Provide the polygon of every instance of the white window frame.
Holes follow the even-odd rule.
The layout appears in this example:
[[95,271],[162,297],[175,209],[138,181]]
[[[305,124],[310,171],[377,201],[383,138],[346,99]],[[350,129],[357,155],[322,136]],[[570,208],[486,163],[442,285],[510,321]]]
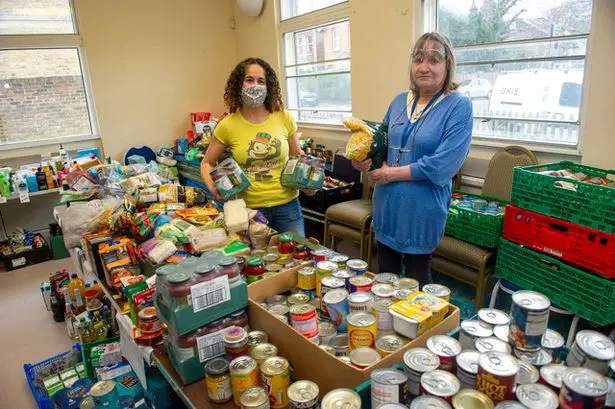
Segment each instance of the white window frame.
[[[284,20],[281,20],[282,0],[278,0],[278,8],[277,19],[279,28],[280,60],[280,72],[281,86],[284,92],[285,98],[288,94],[286,88],[286,68],[301,65],[315,64],[320,63],[320,61],[288,66],[285,63],[286,59],[284,38],[285,34],[291,33],[343,21],[350,21],[350,3],[348,1]],[[301,121],[296,121],[304,127],[316,129],[345,129],[343,125],[329,124],[325,123]],[[351,110],[350,115],[352,115],[352,98],[351,101]],[[351,69],[348,72],[352,77]],[[288,101],[285,101],[288,110]],[[340,73],[347,73],[345,71]]]
[[[587,35],[582,35],[560,36],[560,39],[586,38],[587,42],[587,46],[584,61],[584,70],[581,101],[579,109],[578,119],[574,122],[578,127],[578,138],[576,146],[568,146],[539,142],[516,140],[507,141],[494,138],[492,139],[473,135],[472,140],[472,145],[490,148],[502,148],[516,143],[525,145],[538,152],[550,153],[567,157],[581,157],[585,126],[584,128],[585,108],[588,100],[589,78],[589,62],[591,50],[591,37],[594,32],[595,12],[596,8],[595,4],[596,0],[592,1],[592,15],[590,31]],[[420,12],[421,18],[414,21],[420,21],[420,25],[414,32],[414,43],[423,33],[437,31],[437,18],[438,0],[422,0],[419,4],[415,6],[415,12]],[[510,45],[534,42],[541,39],[529,39],[505,42]],[[556,123],[561,122],[556,120],[548,120],[549,123]],[[562,121],[569,124],[569,121]]]
[[62,137],[52,137],[21,142],[16,142],[0,143],[0,151],[5,151],[49,145],[54,145],[100,139],[100,133],[99,126],[95,110],[93,95],[85,51],[83,47],[83,40],[79,31],[76,8],[73,0],[69,0],[74,30],[75,34],[31,34],[9,35],[0,35],[0,52],[6,50],[49,49],[76,49],[78,56],[84,88],[91,130],[91,134],[81,135],[73,135]]

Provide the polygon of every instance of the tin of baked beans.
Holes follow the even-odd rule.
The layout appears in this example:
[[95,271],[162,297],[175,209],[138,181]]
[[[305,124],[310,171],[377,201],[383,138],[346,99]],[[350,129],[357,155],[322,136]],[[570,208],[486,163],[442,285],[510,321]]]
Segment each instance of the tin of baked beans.
[[343,332],[347,332],[346,319],[349,313],[348,296],[348,291],[342,288],[329,291],[325,295],[323,299],[328,311],[332,323],[336,326],[338,331]]
[[393,273],[385,272],[384,273],[380,273],[375,275],[374,279],[374,283],[377,284],[388,284],[392,286],[393,284],[394,283],[400,279],[399,275]]
[[474,389],[476,384],[476,377],[478,370],[478,362],[480,354],[478,351],[472,350],[463,350],[456,358],[456,366],[457,370],[456,373],[457,377],[460,381],[462,388],[467,389]]
[[295,305],[308,304],[310,301],[310,296],[304,293],[297,293],[290,295],[287,299],[288,306],[291,307]]
[[369,347],[359,347],[350,351],[349,356],[351,363],[356,367],[360,369],[366,368],[380,361],[381,357],[379,353],[373,348]]
[[428,338],[426,345],[428,349],[439,357],[440,361],[439,369],[448,371],[454,373],[455,371],[455,360],[457,356],[462,351],[461,344],[454,338],[444,335],[436,335]]
[[475,347],[475,343],[476,339],[485,337],[489,337],[493,335],[492,329],[488,326],[477,320],[465,320],[460,323],[459,337],[459,341],[463,349],[472,349]]
[[289,315],[290,309],[288,306],[284,305],[275,305],[271,307],[270,306],[269,311],[270,313],[276,315],[280,315],[288,317]]
[[326,394],[323,398],[321,404],[321,409],[361,409],[361,398],[354,390],[343,388],[335,389]]
[[389,311],[389,307],[393,305],[394,301],[391,299],[384,298],[373,302],[370,307],[370,311],[372,315],[376,318],[377,322],[377,329],[378,333],[389,334],[393,333],[393,317]]
[[419,291],[419,283],[417,280],[410,278],[401,278],[392,283],[395,288],[400,289],[408,290],[412,292],[416,292]]
[[371,289],[373,284],[373,280],[369,277],[360,275],[357,275],[349,279],[350,289],[350,293],[359,292],[370,292],[371,294]]
[[340,334],[335,336],[330,340],[329,344],[335,348],[335,354],[337,357],[348,356],[349,352],[349,338],[348,334]]
[[609,338],[601,333],[591,330],[582,330],[577,333],[575,337],[575,341],[567,357],[566,364],[570,367],[575,367],[580,366],[591,369],[603,375],[607,374],[609,370],[610,361],[615,358],[615,346]]
[[513,352],[515,357],[517,357],[520,361],[524,361],[531,364],[538,369],[544,366],[552,363],[552,357],[550,353],[546,350],[542,349],[537,351],[522,351],[515,348]]
[[336,351],[335,348],[330,345],[324,345],[323,344],[319,345],[319,347],[320,349],[330,354],[335,356]]
[[267,343],[269,339],[268,340],[268,335],[263,331],[257,330],[253,330],[248,333],[248,341],[249,354],[253,350],[255,346],[260,344]]
[[409,407],[411,409],[451,409],[450,404],[444,400],[435,396],[427,395],[422,395],[412,400]]
[[608,382],[604,377],[595,371],[585,368],[569,368],[564,374],[562,380],[562,385],[559,397],[561,409],[600,409],[605,407],[608,390]]
[[516,395],[519,402],[528,407],[534,409],[557,409],[559,406],[558,395],[547,386],[535,383],[537,384],[531,384],[519,385],[516,389]]
[[479,321],[491,326],[494,327],[498,325],[510,325],[510,319],[509,315],[502,311],[494,308],[484,308],[479,310],[477,314]]
[[312,258],[314,259],[315,263],[323,262],[326,261],[327,255],[331,254],[331,250],[327,249],[316,249],[311,251]]
[[364,312],[369,311],[369,308],[376,298],[371,293],[367,292],[357,292],[349,294],[348,298],[349,310],[350,313],[364,311]]
[[393,295],[392,295],[391,299],[395,302],[405,300],[413,294],[414,294],[414,291],[409,290],[405,289],[394,289]]
[[322,297],[321,288],[321,283],[323,278],[327,276],[331,276],[333,272],[338,270],[338,265],[330,261],[321,261],[316,264],[316,269],[317,273],[316,278],[316,294],[320,297]]
[[540,377],[540,382],[545,385],[549,387],[558,393],[561,387],[562,383],[562,379],[564,372],[568,369],[565,365],[561,364],[551,364],[543,366],[539,371]]
[[515,380],[517,384],[524,384],[535,383],[539,381],[539,373],[538,369],[531,364],[527,362],[523,361],[518,361],[519,365],[519,371]]
[[362,260],[358,259],[351,259],[346,262],[346,268],[352,272],[356,275],[361,275],[365,274],[368,270],[368,263]]
[[305,380],[301,380],[293,383],[288,387],[289,407],[291,409],[317,409],[318,405],[319,389],[318,385],[311,381]]
[[256,361],[258,366],[261,366],[266,359],[273,357],[278,355],[278,348],[274,345],[270,343],[262,343],[255,346],[252,350],[250,356]]
[[448,302],[450,301],[450,289],[444,285],[438,284],[432,283],[434,284],[425,284],[422,289],[422,291],[428,294],[435,296],[444,300]]
[[483,353],[479,356],[479,362],[476,383],[476,390],[485,394],[495,403],[506,400],[510,400],[514,399],[514,390],[516,377],[519,371],[519,363],[517,359],[509,354],[501,352],[492,351]]
[[527,409],[527,407],[519,402],[517,401],[502,401],[495,406],[495,409]]
[[290,309],[290,322],[294,329],[309,339],[319,335],[318,326],[318,321],[315,307],[310,304],[300,304],[298,305],[293,305]]
[[540,349],[543,336],[547,328],[551,303],[547,297],[537,292],[531,291],[518,291],[513,294],[510,317],[511,322],[510,324],[509,341],[515,348],[528,351],[535,351]]
[[232,360],[229,365],[233,395],[233,401],[237,406],[241,405],[240,399],[243,392],[247,389],[255,386],[259,386],[259,374],[257,362],[253,358],[246,356],[241,356]]
[[378,351],[383,358],[395,352],[405,345],[406,341],[401,337],[397,335],[386,335],[377,339],[375,343],[376,350]]
[[426,348],[412,348],[405,352],[403,356],[404,372],[408,377],[408,392],[412,398],[420,395],[420,379],[422,374],[428,372],[435,370],[439,367],[440,363],[438,356]]
[[497,338],[498,337],[484,337],[476,339],[475,344],[475,349],[481,353],[491,351],[496,351],[508,353],[510,354],[512,352],[509,344]]
[[345,289],[344,281],[331,276],[327,276],[322,278],[321,285],[321,313],[323,317],[329,317],[327,306],[324,300],[325,297],[328,292],[335,289]]
[[240,399],[240,405],[242,409],[270,409],[270,404],[269,397],[267,391],[263,388],[259,386],[255,386],[247,389],[241,394]]
[[502,341],[509,343],[509,325],[498,325],[493,327],[493,335]]
[[304,267],[299,269],[297,273],[298,282],[297,285],[299,288],[312,291],[316,289],[316,279],[317,275],[316,268],[312,267]]
[[360,347],[367,347],[374,348],[377,332],[377,321],[375,316],[367,312],[358,312],[347,315],[347,327],[349,343],[349,350],[351,351]]
[[276,356],[266,359],[261,366],[261,379],[263,384],[267,390],[270,399],[270,404],[272,408],[282,408],[288,406],[289,400],[287,390],[290,385],[289,362],[283,357]]
[[269,307],[271,307],[277,305],[281,305],[286,306],[287,304],[287,297],[283,295],[274,295],[266,298],[266,302]]
[[276,314],[272,314],[275,318],[285,323],[285,324],[289,324],[289,317],[284,315]]
[[332,322],[328,321],[323,321],[319,323],[319,329],[320,343],[323,345],[329,345],[331,340],[337,335],[337,328]]
[[389,284],[379,283],[378,284],[374,284],[371,289],[372,294],[378,299],[391,299],[395,291],[395,290],[392,285]]
[[476,390],[470,389],[463,389],[453,398],[452,403],[454,409],[494,409],[494,404],[488,396]]
[[344,270],[339,270],[332,273],[332,276],[340,280],[343,280],[345,285],[346,290],[350,291],[350,286],[349,282],[350,278],[354,277],[355,275],[354,273],[346,269],[342,269]]
[[420,390],[425,394],[439,397],[450,403],[452,402],[452,397],[461,390],[460,382],[455,375],[446,371],[438,369],[433,371],[427,372],[422,374],[420,380]]
[[110,408],[114,407],[119,399],[118,391],[116,387],[117,383],[112,380],[103,380],[94,384],[90,389],[89,394],[93,399],[96,408]]
[[407,382],[408,378],[406,374],[401,371],[394,369],[376,369],[370,374],[371,386],[371,408],[378,408],[385,404],[390,403],[405,404],[407,401]]

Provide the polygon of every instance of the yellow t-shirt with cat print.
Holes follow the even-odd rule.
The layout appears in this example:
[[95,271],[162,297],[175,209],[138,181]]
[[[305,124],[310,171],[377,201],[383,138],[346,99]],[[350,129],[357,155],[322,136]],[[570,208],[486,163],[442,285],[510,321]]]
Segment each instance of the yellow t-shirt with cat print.
[[251,186],[240,195],[245,201],[248,207],[253,208],[271,207],[287,203],[298,196],[298,190],[283,187],[279,181],[289,155],[289,137],[297,131],[297,124],[288,111],[272,112],[265,121],[259,124],[250,123],[239,111],[223,119],[214,130],[213,136],[223,144],[229,148],[234,158],[249,178]]

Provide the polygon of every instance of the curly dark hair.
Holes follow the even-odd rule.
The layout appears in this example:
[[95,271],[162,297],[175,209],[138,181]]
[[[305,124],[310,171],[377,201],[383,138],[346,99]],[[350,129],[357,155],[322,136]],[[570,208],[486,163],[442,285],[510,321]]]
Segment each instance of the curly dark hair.
[[269,112],[284,111],[284,104],[282,100],[282,93],[277,75],[271,66],[265,60],[258,58],[251,57],[244,60],[237,65],[231,73],[227,81],[225,89],[224,98],[225,103],[230,113],[234,113],[242,108],[242,100],[241,93],[246,69],[249,65],[256,64],[264,68],[267,88],[267,95],[264,104]]

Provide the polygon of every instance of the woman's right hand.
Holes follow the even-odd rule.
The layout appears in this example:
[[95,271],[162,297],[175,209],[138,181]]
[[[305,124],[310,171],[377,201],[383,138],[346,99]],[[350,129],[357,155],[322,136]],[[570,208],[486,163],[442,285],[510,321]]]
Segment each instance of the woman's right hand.
[[361,172],[368,172],[370,169],[372,163],[372,159],[367,159],[363,161],[359,161],[352,159],[352,164],[354,168]]
[[224,203],[225,199],[221,196],[215,186],[208,187],[208,190],[209,188],[211,194],[213,195],[216,200],[222,203]]

